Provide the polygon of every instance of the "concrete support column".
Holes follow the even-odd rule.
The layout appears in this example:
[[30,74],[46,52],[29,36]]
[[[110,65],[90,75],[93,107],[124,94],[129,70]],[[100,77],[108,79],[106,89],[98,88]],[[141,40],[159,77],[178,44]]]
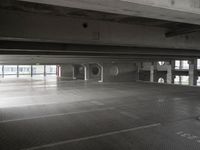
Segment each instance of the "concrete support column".
[[19,65],[17,65],[17,78],[19,78]]
[[173,84],[174,82],[174,71],[175,65],[175,61],[173,61],[169,62],[169,64],[167,66],[167,81],[166,79],[167,83],[168,84]]
[[142,64],[143,63],[139,62],[137,64],[137,76],[136,81],[139,81],[140,79],[140,70],[142,70]]
[[156,66],[157,64],[153,62],[151,66],[150,67],[150,82],[155,82],[157,70],[156,71],[157,67]]
[[72,79],[75,80],[76,78],[76,68],[74,64],[72,67]]
[[33,77],[33,65],[31,65],[31,77]]
[[154,66],[152,66],[154,65],[150,66],[150,82],[154,82]]
[[172,84],[172,67],[173,66],[169,65],[167,67],[167,81],[166,79],[167,83],[168,84]]
[[89,64],[84,64],[84,79],[85,81],[89,80],[89,76],[90,72],[89,68]]
[[5,74],[4,71],[4,65],[2,65],[2,77],[3,79]]
[[100,76],[101,76],[99,81],[97,82],[104,82],[104,68],[103,64],[100,64],[99,62],[100,69],[101,67],[101,72]]
[[46,71],[46,65],[44,65],[44,77],[46,77],[47,76]]
[[192,59],[194,60],[190,60],[189,63],[189,84],[190,86],[197,85],[197,77],[198,79],[197,70],[197,59]]
[[56,65],[56,73],[57,77],[61,77],[61,70],[59,65]]

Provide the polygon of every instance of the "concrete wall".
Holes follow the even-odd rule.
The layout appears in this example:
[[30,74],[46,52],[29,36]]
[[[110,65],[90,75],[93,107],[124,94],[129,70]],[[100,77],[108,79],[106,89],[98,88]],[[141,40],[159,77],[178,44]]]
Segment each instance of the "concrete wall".
[[139,72],[139,80],[144,81],[150,81],[150,71],[146,71],[142,70]]
[[133,63],[124,63],[118,64],[112,63],[114,64],[110,63],[111,64],[104,63],[103,66],[103,82],[107,82],[108,80],[108,82],[119,81],[117,82],[124,81],[136,81],[138,78],[137,65]]
[[73,79],[73,67],[74,69],[73,65],[69,64],[64,64],[66,65],[61,65],[61,77],[68,78],[69,79]]
[[165,83],[167,83],[167,72],[169,68],[170,62],[164,62],[164,64],[162,65],[159,64],[158,61],[156,62],[143,62],[141,66],[143,67],[140,68],[139,75],[139,80],[146,81],[148,81],[153,80],[150,82],[158,82],[159,78],[163,78]]
[[[138,78],[137,66],[136,63],[101,63],[102,66],[95,64],[89,64],[89,76],[88,80],[93,80],[98,81],[102,80],[102,82],[125,82],[136,81]],[[84,67],[81,65],[75,64],[77,65],[66,64],[65,65],[61,65],[61,77],[72,79],[84,79]],[[99,69],[98,73],[95,75],[92,70],[93,67],[98,67]],[[83,70],[81,69],[79,68],[83,68]],[[81,70],[83,71],[80,71]]]

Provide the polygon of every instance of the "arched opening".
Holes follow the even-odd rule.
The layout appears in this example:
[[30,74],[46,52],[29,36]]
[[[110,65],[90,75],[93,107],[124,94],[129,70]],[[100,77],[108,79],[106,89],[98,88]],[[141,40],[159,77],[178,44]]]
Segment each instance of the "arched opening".
[[92,63],[94,64],[89,64],[89,71],[90,69],[89,73],[89,77],[91,80],[100,81],[101,80],[102,72],[103,71],[101,65],[100,65],[96,63]]
[[162,66],[166,63],[163,61],[158,61],[158,63],[161,67]]
[[73,79],[84,79],[85,71],[84,66],[79,64],[75,64],[77,65],[72,65],[74,66],[73,73]]
[[163,79],[162,77],[158,79],[158,83],[165,83],[164,77]]
[[92,74],[95,76],[96,76],[100,74],[100,70],[99,66],[93,66],[91,69]]

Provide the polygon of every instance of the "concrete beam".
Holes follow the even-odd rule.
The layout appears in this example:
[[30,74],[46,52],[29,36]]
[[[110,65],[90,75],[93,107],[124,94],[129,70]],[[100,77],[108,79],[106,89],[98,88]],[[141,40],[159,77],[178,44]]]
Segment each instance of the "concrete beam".
[[[0,39],[5,40],[31,41],[48,42],[58,42],[80,44],[97,44],[101,45],[130,46],[148,47],[159,48],[181,49],[185,49],[200,50],[200,45],[199,41],[200,37],[200,33],[192,33],[186,37],[182,36],[170,38],[166,38],[165,35],[166,30],[162,28],[155,27],[151,27],[136,25],[125,24],[115,23],[106,21],[102,21],[79,19],[74,19],[66,17],[52,16],[38,14],[34,14],[22,12],[0,10],[0,16],[1,20],[0,29]],[[88,24],[88,28],[86,29],[81,25],[85,22],[89,23]],[[151,51],[148,53],[151,54]]]
[[96,0],[20,0],[22,1],[38,3],[42,4],[46,4],[65,7],[76,8],[105,12],[110,13],[127,15],[131,16],[135,16],[151,18],[180,22],[196,24],[200,24],[200,4],[199,0],[108,0],[110,1],[104,0],[100,0],[102,1]]
[[106,63],[110,63],[114,61],[118,63],[125,63],[129,62],[134,63],[142,60],[139,59],[139,60],[136,58],[130,58],[110,57],[98,57],[80,56],[74,56],[52,55],[0,55],[0,64],[5,64],[10,65],[15,64],[24,65],[22,64],[33,65],[38,64],[45,65],[43,64],[52,65],[74,64],[79,64],[94,63],[98,63],[102,62]]

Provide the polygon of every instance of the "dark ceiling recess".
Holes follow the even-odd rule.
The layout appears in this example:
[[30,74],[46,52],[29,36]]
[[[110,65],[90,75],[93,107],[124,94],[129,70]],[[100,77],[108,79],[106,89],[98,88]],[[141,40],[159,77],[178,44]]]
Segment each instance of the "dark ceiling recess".
[[82,24],[83,28],[88,28],[88,23],[84,23]]
[[[199,31],[200,30],[200,26],[199,25],[195,25],[182,23],[168,21],[155,19],[140,17],[136,17],[124,15],[114,14],[102,12],[92,11],[80,9],[71,8],[55,6],[43,4],[32,3],[13,0],[1,0],[0,3],[0,8],[3,9],[7,9],[11,10],[22,11],[30,13],[39,13],[57,16],[65,16],[69,17],[86,19],[95,20],[100,20],[116,22],[121,23],[133,24],[149,26],[153,26],[158,27],[165,28],[170,32],[167,32],[165,36],[167,37],[171,37],[190,33]],[[87,23],[84,23],[82,27],[87,28],[88,27]]]

